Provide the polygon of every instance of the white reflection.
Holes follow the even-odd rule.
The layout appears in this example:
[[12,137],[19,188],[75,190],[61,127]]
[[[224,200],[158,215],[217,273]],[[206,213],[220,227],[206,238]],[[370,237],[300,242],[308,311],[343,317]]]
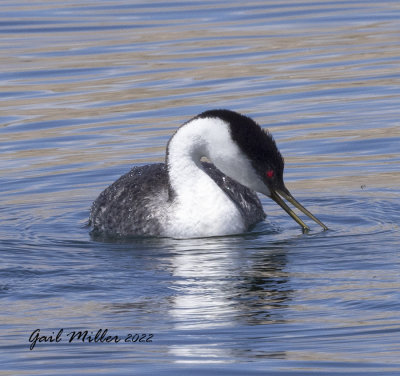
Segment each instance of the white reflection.
[[209,327],[211,321],[214,327],[230,325],[229,318],[233,315],[234,309],[230,303],[225,292],[226,282],[223,277],[227,270],[232,270],[234,262],[227,253],[219,252],[213,255],[208,251],[201,252],[188,250],[187,253],[182,253],[174,257],[172,262],[174,273],[176,279],[175,288],[178,292],[176,296],[170,313],[176,319],[176,329],[189,329]]
[[[175,251],[170,260],[174,283],[173,287],[176,292],[170,303],[168,314],[174,326],[172,332],[185,337],[185,341],[180,346],[179,341],[167,349],[178,363],[196,361],[200,358],[207,362],[221,362],[232,357],[232,352],[245,351],[245,346],[235,350],[235,345],[230,343],[231,333],[235,331],[235,338],[242,336],[244,341],[248,340],[246,331],[241,332],[241,325],[272,323],[278,320],[273,312],[275,308],[282,305],[288,299],[287,276],[282,270],[286,262],[286,258],[282,250],[268,250],[242,249],[247,241],[240,237],[218,238],[178,243],[174,244]],[[194,341],[186,340],[191,337]]]

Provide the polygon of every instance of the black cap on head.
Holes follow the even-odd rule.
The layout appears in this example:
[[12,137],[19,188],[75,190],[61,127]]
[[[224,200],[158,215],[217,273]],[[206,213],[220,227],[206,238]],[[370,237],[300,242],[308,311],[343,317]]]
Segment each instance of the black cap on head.
[[229,124],[231,136],[242,151],[250,160],[253,167],[262,179],[269,185],[279,185],[283,184],[283,179],[284,161],[271,134],[266,130],[262,129],[254,120],[244,115],[229,110],[217,109],[203,112],[195,118],[205,118],[212,117],[219,118]]

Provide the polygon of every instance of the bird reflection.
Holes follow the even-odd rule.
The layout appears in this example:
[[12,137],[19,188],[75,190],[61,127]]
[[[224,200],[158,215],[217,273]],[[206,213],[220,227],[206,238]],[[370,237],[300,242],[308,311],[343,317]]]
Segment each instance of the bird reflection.
[[[124,282],[132,297],[131,301],[116,302],[106,307],[116,315],[122,315],[139,327],[150,328],[154,331],[160,330],[168,338],[180,338],[180,341],[172,341],[164,350],[177,362],[192,359],[206,359],[217,362],[222,359],[254,356],[256,358],[285,358],[285,351],[272,345],[276,336],[276,328],[273,324],[285,323],[287,311],[293,293],[287,268],[288,263],[285,246],[272,245],[266,246],[263,237],[234,236],[180,241],[171,239],[158,239],[157,242],[140,240],[131,252],[116,252],[112,260],[116,267],[131,271],[134,280],[131,284]],[[140,281],[134,276],[141,270]]]
[[[252,249],[240,251],[235,246],[235,249],[224,248],[220,250],[197,250],[183,252],[175,255],[172,261],[175,280],[174,287],[178,293],[174,297],[169,312],[175,323],[174,329],[202,337],[206,332],[212,337],[211,342],[216,339],[212,334],[214,330],[218,330],[220,342],[232,337],[232,332],[239,332],[234,337],[243,336],[243,340],[239,347],[213,346],[207,347],[196,345],[175,346],[169,350],[177,357],[197,356],[218,356],[214,351],[220,352],[222,347],[226,356],[249,356],[249,352],[258,357],[285,357],[285,353],[281,351],[272,351],[270,346],[265,347],[263,341],[269,337],[268,328],[265,324],[280,323],[285,322],[284,309],[288,306],[292,293],[289,282],[289,276],[286,270],[287,258],[284,250],[279,248],[269,249]],[[254,333],[248,326],[260,326],[257,330],[257,337],[261,344],[257,352],[254,352],[254,341],[249,340],[247,349],[247,341]]]
[[231,292],[230,301],[235,304],[237,311],[237,318],[253,325],[280,322],[284,321],[280,313],[280,309],[287,307],[292,291],[288,283],[288,274],[284,269],[286,265],[286,255],[283,253],[270,253],[260,258],[250,271],[243,271],[237,282]]

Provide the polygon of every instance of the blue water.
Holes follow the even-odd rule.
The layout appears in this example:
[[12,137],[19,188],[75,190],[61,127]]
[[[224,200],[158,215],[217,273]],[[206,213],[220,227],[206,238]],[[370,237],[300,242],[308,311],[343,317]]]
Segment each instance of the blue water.
[[[249,2],[165,1],[154,3],[117,1],[0,2],[0,15],[0,373],[9,375],[166,374],[389,375],[400,375],[400,228],[400,105],[400,7],[397,1]],[[246,235],[187,240],[143,239],[115,242],[93,241],[85,227],[91,203],[100,192],[132,166],[162,161],[169,138],[180,124],[209,108],[229,108],[250,116],[272,132],[286,161],[285,182],[296,198],[331,228],[325,233],[313,222],[310,234],[302,234],[299,226],[268,198],[261,197],[268,219]],[[77,331],[87,331],[86,338],[72,338]]]

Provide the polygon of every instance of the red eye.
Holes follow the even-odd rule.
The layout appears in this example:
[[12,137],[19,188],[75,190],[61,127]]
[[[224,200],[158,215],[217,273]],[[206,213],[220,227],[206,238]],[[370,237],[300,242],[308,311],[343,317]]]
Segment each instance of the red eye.
[[274,171],[273,170],[269,170],[266,172],[266,176],[269,178],[272,178],[274,175]]

